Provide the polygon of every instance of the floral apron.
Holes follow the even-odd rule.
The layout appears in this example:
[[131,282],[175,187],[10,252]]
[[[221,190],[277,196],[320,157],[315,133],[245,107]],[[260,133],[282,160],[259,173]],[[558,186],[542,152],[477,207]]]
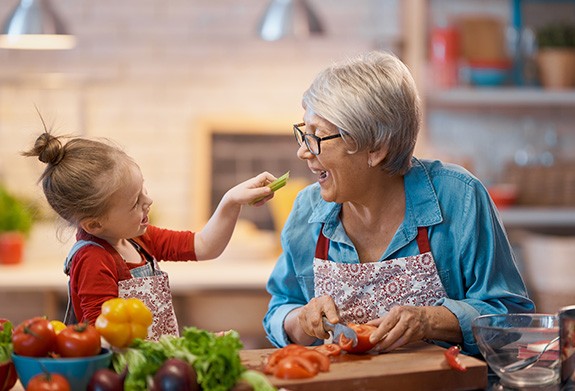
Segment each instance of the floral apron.
[[[153,315],[153,322],[148,331],[147,339],[156,341],[163,335],[167,334],[172,335],[179,336],[179,330],[177,320],[172,302],[172,297],[167,273],[161,271],[155,258],[149,254],[136,243],[131,241],[138,251],[144,255],[148,261],[145,265],[129,270],[133,278],[118,282],[118,297],[123,298],[138,298],[150,309]],[[96,242],[80,240],[75,243],[65,261],[64,272],[69,275],[70,267],[74,254],[83,246],[90,244],[101,246]],[[68,283],[68,303],[64,323],[68,324],[72,324],[77,322],[71,302],[71,298],[70,283]]]
[[420,254],[418,255],[376,262],[347,264],[338,263],[328,260],[329,240],[323,234],[321,229],[316,248],[316,252],[313,264],[314,272],[314,289],[315,297],[326,295],[332,297],[339,311],[342,323],[364,323],[382,316],[395,306],[404,305],[423,306],[434,305],[438,300],[447,296],[446,292],[439,277],[431,251],[426,227],[419,227],[417,238]]

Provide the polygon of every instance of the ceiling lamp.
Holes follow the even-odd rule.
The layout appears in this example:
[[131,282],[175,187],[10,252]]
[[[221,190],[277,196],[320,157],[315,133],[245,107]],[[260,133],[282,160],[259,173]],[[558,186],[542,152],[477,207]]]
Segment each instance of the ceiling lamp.
[[276,41],[288,36],[305,37],[316,34],[322,34],[324,31],[321,23],[318,17],[306,0],[271,0],[260,23],[258,32],[260,37],[267,41]]
[[3,25],[0,34],[0,48],[17,49],[37,49],[41,50],[60,49],[72,49],[75,45],[75,37],[69,34],[64,24],[56,13],[48,0],[20,0],[18,5],[14,9],[9,17]]

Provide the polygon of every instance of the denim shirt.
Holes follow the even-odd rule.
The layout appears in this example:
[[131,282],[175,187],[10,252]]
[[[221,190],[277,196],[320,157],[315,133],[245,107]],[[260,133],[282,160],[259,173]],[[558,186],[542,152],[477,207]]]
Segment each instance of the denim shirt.
[[[498,213],[485,188],[478,179],[459,166],[438,161],[419,160],[414,158],[412,167],[404,177],[406,214],[380,261],[420,254],[416,240],[417,227],[428,227],[431,249],[440,278],[448,296],[435,304],[450,310],[457,318],[463,334],[463,351],[470,354],[479,353],[472,333],[471,321],[478,315],[513,312],[534,312],[534,304],[528,297],[525,285],[516,265],[512,250]],[[302,190],[298,195],[281,234],[282,252],[267,283],[267,290],[271,296],[269,307],[262,323],[269,339],[277,348],[291,343],[283,327],[284,320],[289,312],[308,303],[314,296],[313,260],[319,231],[323,225],[323,233],[330,240],[329,260],[340,263],[359,263],[358,255],[340,220],[341,204],[324,201],[321,196],[319,184],[315,183]]]

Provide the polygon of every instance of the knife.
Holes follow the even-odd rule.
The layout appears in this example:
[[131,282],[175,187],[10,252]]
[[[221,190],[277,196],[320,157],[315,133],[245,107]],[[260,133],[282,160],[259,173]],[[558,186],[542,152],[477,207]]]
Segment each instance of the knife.
[[332,334],[334,342],[339,342],[341,335],[343,335],[349,340],[353,340],[352,347],[356,346],[358,341],[356,332],[351,328],[340,323],[332,324],[334,323],[329,322],[327,318],[323,315],[323,323],[324,329]]

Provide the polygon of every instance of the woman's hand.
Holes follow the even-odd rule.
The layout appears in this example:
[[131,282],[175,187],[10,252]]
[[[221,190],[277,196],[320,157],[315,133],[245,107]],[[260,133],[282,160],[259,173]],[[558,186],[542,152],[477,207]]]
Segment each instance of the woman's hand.
[[429,322],[423,307],[401,306],[395,306],[387,314],[382,317],[367,323],[379,327],[371,334],[370,341],[377,344],[371,351],[384,352],[391,351],[408,343],[420,340],[424,338],[429,327]]
[[388,352],[412,342],[419,341],[425,338],[448,341],[458,343],[462,343],[462,335],[458,320],[447,308],[440,306],[395,306],[387,314],[380,318],[378,318],[367,323],[379,327],[371,334],[370,341],[377,344],[372,350],[378,352]]
[[324,329],[322,317],[325,316],[332,323],[339,323],[339,318],[338,311],[333,299],[329,296],[321,296],[310,300],[306,305],[290,312],[286,318],[284,323],[286,331],[292,342],[304,345],[308,345],[314,342],[315,339],[328,339],[329,333]]

